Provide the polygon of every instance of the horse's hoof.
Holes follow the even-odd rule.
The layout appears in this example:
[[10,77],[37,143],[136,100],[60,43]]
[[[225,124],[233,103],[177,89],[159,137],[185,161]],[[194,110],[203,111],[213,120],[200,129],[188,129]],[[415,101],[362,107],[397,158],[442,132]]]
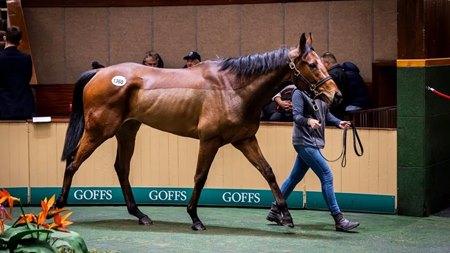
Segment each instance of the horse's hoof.
[[197,231],[201,231],[206,230],[206,227],[201,223],[203,222],[199,221],[195,223],[190,227],[194,230]]
[[152,225],[153,223],[153,221],[147,216],[145,216],[139,219],[139,224],[142,225]]

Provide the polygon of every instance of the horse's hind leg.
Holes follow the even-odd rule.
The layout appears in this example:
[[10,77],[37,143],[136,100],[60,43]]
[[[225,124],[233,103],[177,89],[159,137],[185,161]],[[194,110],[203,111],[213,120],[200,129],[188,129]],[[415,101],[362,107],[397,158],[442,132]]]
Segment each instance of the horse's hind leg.
[[286,202],[283,196],[277,183],[271,167],[266,160],[263,155],[258,144],[255,136],[251,137],[232,144],[243,153],[248,160],[255,166],[267,181],[271,189],[276,201],[280,211],[283,215],[282,220],[282,224],[286,226],[292,227],[294,226],[292,218],[287,208]]
[[197,166],[194,181],[195,182],[193,192],[187,208],[187,211],[191,218],[193,223],[192,228],[194,230],[205,230],[206,228],[198,217],[197,210],[198,201],[200,197],[201,192],[205,184],[211,165],[216,154],[220,146],[220,140],[216,139],[205,141],[200,140],[200,146],[198,156]]
[[73,177],[81,165],[94,151],[98,147],[109,137],[92,134],[94,131],[85,131],[80,141],[79,146],[75,153],[74,157],[68,158],[66,162],[66,168],[64,174],[63,184],[61,192],[56,202],[56,207],[60,208],[65,206],[67,203],[69,191],[72,183]]
[[131,159],[134,152],[135,144],[135,138],[141,124],[140,122],[131,120],[124,123],[119,130],[116,135],[117,141],[118,141],[116,158],[114,166],[118,177],[127,206],[128,212],[132,215],[136,216],[139,220],[139,224],[149,225],[153,223],[151,219],[146,215],[139,210],[136,203],[132,192],[131,187],[129,180],[130,164]]

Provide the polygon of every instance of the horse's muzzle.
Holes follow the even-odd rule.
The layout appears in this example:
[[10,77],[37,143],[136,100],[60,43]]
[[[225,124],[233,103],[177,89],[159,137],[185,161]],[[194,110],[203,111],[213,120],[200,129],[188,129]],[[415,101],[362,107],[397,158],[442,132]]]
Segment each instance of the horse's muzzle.
[[330,106],[336,106],[342,103],[343,99],[342,94],[338,93],[335,93],[335,94],[333,98],[332,105]]

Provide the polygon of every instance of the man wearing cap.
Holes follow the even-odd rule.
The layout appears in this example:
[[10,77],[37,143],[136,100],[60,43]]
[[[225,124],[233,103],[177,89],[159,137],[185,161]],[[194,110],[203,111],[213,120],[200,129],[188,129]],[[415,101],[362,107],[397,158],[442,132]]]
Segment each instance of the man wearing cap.
[[201,57],[197,52],[193,51],[190,52],[182,59],[186,60],[186,65],[184,66],[188,68],[192,67],[201,62]]

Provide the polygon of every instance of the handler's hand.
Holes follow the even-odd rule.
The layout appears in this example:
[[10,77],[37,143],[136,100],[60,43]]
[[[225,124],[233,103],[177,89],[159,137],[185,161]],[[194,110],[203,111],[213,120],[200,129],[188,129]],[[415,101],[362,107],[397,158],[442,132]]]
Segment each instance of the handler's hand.
[[311,118],[308,120],[308,124],[311,128],[316,129],[320,128],[321,126],[320,121],[316,120],[318,119],[313,119]]
[[342,129],[349,128],[351,126],[351,122],[349,121],[342,121],[339,123],[339,127]]

